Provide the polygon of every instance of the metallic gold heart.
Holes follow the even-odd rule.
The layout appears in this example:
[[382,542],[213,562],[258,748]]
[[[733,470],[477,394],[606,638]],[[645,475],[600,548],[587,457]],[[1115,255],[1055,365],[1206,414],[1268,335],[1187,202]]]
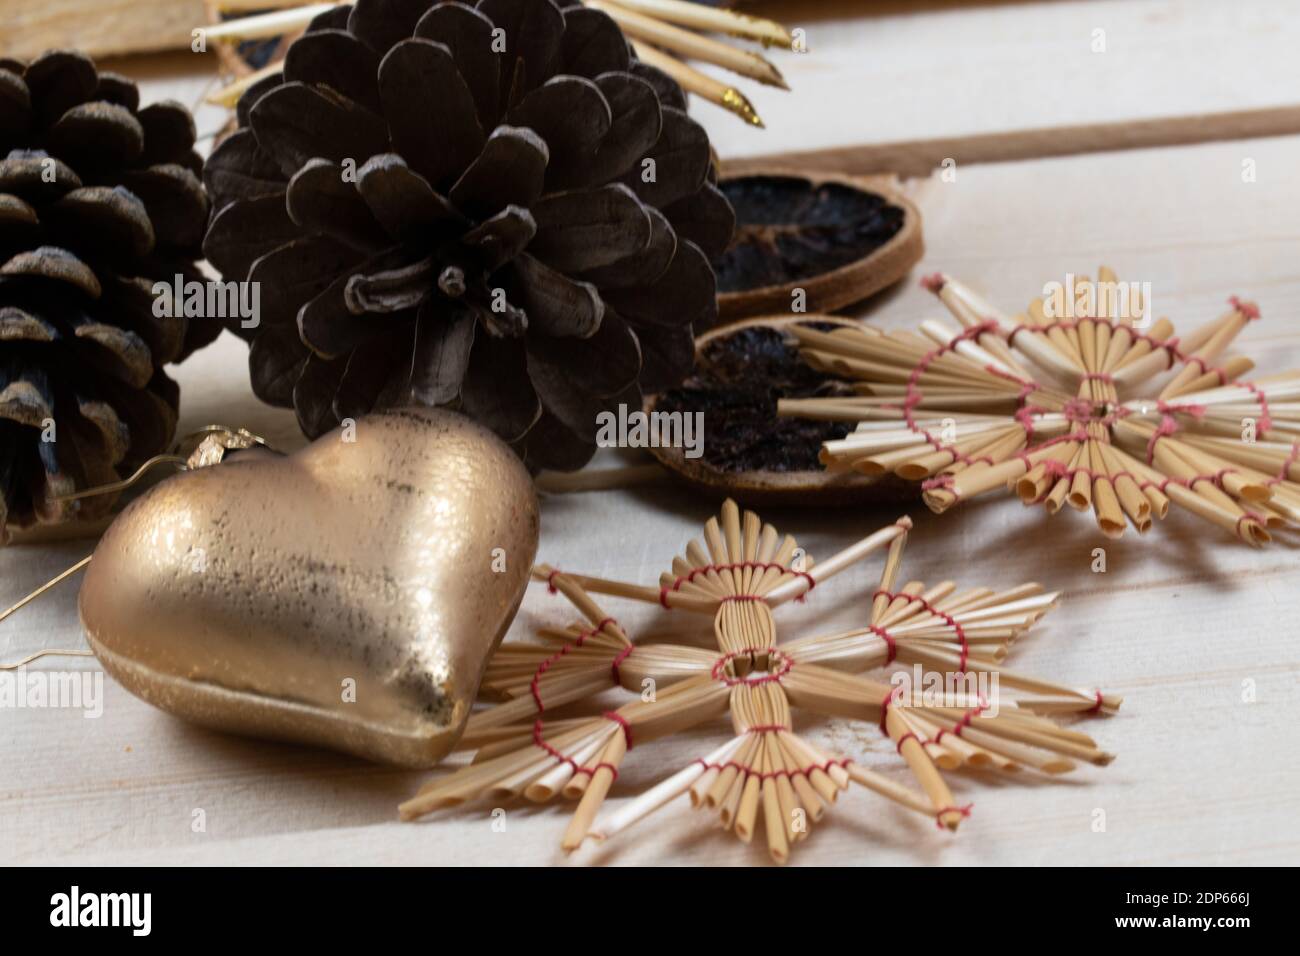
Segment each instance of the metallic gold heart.
[[518,608],[538,544],[538,509],[532,481],[518,459],[491,432],[453,412],[413,408],[369,416],[356,423],[354,436],[338,429],[287,458],[256,452],[168,479],[131,504],[106,532],[94,554],[80,596],[80,614],[91,646],[111,675],[142,699],[188,720],[236,733],[315,744],[403,766],[431,766],[449,751],[464,728],[484,667]]

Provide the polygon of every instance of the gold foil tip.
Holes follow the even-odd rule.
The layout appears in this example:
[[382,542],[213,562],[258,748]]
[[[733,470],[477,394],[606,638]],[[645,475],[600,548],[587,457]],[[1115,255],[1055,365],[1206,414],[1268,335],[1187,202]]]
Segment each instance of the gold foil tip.
[[722,105],[749,123],[760,128],[765,128],[765,125],[747,98],[737,90],[729,87],[722,95]]

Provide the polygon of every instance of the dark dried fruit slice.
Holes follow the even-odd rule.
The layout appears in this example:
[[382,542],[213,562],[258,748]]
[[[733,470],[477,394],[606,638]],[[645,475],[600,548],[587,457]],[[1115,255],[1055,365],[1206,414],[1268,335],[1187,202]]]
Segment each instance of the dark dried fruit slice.
[[691,460],[680,447],[650,449],[661,463],[701,490],[756,506],[768,504],[808,506],[863,504],[893,505],[918,499],[915,487],[895,476],[869,477],[855,473],[828,473],[817,459],[822,442],[845,437],[853,425],[777,416],[778,399],[854,394],[851,383],[825,375],[802,361],[790,325],[805,324],[820,329],[856,325],[856,321],[822,315],[757,318],[712,331],[696,339],[696,371],[683,385],[645,399],[647,413],[703,413],[702,455]]
[[721,179],[718,186],[736,212],[736,231],[726,251],[712,261],[718,280],[719,323],[753,316],[790,313],[796,287],[806,291],[806,312],[831,312],[862,300],[903,278],[923,254],[920,212],[909,200],[887,188],[882,180],[819,173],[810,178],[796,172],[776,169]]

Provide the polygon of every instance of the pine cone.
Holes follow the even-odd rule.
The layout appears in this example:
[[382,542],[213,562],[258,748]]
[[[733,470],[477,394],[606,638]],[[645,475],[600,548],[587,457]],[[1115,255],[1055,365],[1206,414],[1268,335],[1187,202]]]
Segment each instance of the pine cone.
[[115,481],[170,443],[176,420],[178,389],[160,368],[212,340],[221,329],[216,323],[154,316],[154,282],[173,283],[176,274],[201,278],[194,269],[208,215],[192,118],[182,105],[165,101],[140,110],[137,86],[121,76],[98,72],[90,59],[77,52],[55,51],[26,64],[0,59],[0,527],[103,513],[112,503],[109,497],[90,498],[68,505],[48,500],[79,488]]
[[215,208],[204,251],[226,277],[261,282],[261,323],[251,343],[250,368],[254,391],[268,403],[294,407],[308,437],[376,408],[414,404],[455,406],[493,428],[535,468],[578,468],[594,453],[598,413],[622,402],[639,409],[640,388],[656,389],[680,382],[693,363],[692,323],[710,325],[716,313],[714,276],[709,262],[729,241],[734,214],[712,182],[708,136],[685,114],[683,93],[668,76],[634,59],[617,25],[602,12],[553,0],[481,0],[476,7],[425,0],[363,0],[320,16],[288,52],[284,74],[252,87],[238,103],[239,126],[206,163],[205,178]]

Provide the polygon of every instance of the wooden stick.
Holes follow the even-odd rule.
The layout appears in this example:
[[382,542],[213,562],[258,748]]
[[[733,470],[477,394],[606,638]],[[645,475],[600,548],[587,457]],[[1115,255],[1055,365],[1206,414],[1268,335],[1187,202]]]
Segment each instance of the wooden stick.
[[1011,162],[1040,158],[1212,142],[1295,135],[1300,132],[1300,103],[1276,107],[1041,128],[778,153],[727,160],[723,165],[723,175],[736,176],[758,173],[775,166],[820,172],[835,172],[858,175],[886,173],[907,177],[927,177],[949,157],[964,165]]
[[[238,43],[248,40],[272,38],[295,33],[306,28],[314,18],[335,8],[340,4],[326,2],[284,9],[228,20],[202,28],[207,39],[230,43]],[[273,0],[281,6],[284,0]]]
[[790,48],[794,39],[785,27],[773,20],[740,14],[727,10],[712,8],[681,0],[611,0],[617,6],[645,14],[659,20],[695,29],[739,36],[760,41],[766,46],[772,45]]
[[765,84],[788,90],[788,86],[775,66],[757,54],[741,50],[711,38],[702,36],[603,0],[583,0],[585,5],[602,11],[614,19],[628,36],[636,40],[643,40],[682,56],[710,63]]

